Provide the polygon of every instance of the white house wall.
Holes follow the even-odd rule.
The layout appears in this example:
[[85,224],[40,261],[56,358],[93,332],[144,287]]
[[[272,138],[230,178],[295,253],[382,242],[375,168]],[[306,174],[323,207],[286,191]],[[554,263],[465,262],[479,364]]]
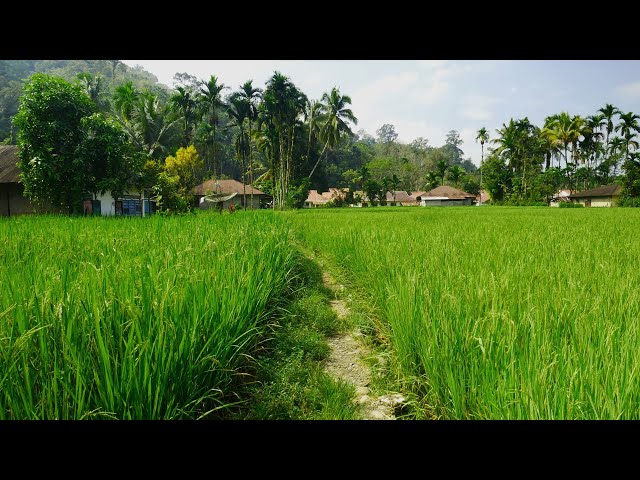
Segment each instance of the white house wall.
[[[111,216],[115,215],[115,200],[109,190],[102,195],[98,194],[97,200],[100,200],[101,208],[101,216]],[[125,195],[140,196],[140,192],[136,189],[132,189],[124,192]]]

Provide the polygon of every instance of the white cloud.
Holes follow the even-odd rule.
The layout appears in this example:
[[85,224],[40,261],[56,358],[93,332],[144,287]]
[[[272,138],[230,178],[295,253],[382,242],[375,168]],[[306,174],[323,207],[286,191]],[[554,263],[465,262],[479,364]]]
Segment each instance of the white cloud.
[[493,118],[493,112],[491,106],[503,101],[501,98],[484,95],[471,94],[462,96],[460,114],[465,117],[474,120],[488,120]]
[[619,94],[628,99],[634,100],[640,97],[640,81],[634,82],[618,86],[615,88],[615,92]]

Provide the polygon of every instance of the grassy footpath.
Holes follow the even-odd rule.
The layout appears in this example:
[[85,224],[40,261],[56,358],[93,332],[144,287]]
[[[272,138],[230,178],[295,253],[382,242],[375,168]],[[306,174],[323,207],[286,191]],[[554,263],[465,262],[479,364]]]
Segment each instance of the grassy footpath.
[[377,321],[375,333],[390,343],[404,386],[414,391],[415,410],[422,409],[425,416],[448,419],[640,419],[640,329],[636,320],[640,317],[640,296],[636,287],[640,281],[640,236],[640,211],[632,209],[559,209],[518,207],[421,209],[391,208],[362,210],[346,209],[293,212],[289,217],[295,234],[308,246],[330,256],[349,272],[349,280],[367,294]]
[[325,338],[348,328],[348,324],[338,319],[328,303],[334,294],[323,286],[322,273],[317,264],[297,250],[294,269],[287,298],[277,317],[277,322],[273,323],[270,338],[261,345],[261,349],[254,357],[252,376],[246,377],[246,384],[239,394],[246,400],[228,417],[236,419],[285,420],[346,420],[359,418],[358,407],[354,402],[355,390],[352,385],[333,379],[324,372],[322,362],[330,353]]

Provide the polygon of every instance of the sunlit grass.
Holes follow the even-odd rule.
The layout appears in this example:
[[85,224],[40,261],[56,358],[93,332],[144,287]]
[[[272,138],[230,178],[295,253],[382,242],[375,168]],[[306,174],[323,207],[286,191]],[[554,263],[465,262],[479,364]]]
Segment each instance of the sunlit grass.
[[282,294],[292,262],[287,226],[270,212],[243,212],[234,216],[206,214],[185,217],[117,218],[20,217],[0,220],[0,419],[70,419],[93,418],[146,419],[202,418],[215,409],[225,406],[235,373],[262,334],[271,304]]
[[332,255],[351,275],[352,282],[370,292],[402,374],[434,411],[438,419],[640,419],[640,337],[638,325],[640,318],[640,212],[632,209],[611,209],[469,208],[381,208],[303,211],[288,215],[301,239],[311,247]]

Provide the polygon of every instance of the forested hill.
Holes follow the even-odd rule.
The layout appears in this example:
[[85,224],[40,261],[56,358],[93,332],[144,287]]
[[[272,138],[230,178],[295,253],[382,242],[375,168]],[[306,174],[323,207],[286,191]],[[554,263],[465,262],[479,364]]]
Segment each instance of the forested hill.
[[18,110],[18,100],[22,92],[23,81],[35,73],[44,73],[61,77],[69,81],[75,81],[79,73],[89,73],[95,76],[99,74],[103,78],[101,88],[105,91],[110,91],[115,80],[115,85],[131,80],[136,88],[142,90],[146,88],[155,91],[163,97],[168,96],[169,92],[168,87],[158,83],[158,78],[138,65],[134,69],[117,60],[1,60],[0,65],[0,142],[11,135],[11,118]]

